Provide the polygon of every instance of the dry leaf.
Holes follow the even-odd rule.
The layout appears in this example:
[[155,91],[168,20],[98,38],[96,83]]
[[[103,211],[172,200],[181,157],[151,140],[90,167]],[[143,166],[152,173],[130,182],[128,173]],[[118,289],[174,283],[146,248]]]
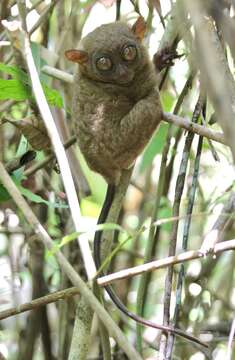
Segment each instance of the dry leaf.
[[5,118],[0,121],[3,123],[8,122],[17,127],[26,138],[32,147],[36,150],[47,150],[51,147],[51,143],[46,130],[43,122],[38,115],[38,117],[37,117],[33,114],[29,117],[18,121],[14,121],[8,118]]

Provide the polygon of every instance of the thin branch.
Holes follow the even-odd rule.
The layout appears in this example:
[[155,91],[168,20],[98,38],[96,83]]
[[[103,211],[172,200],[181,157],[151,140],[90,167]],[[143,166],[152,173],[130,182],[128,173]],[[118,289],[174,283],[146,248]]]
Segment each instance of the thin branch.
[[79,294],[80,293],[79,289],[75,287],[72,287],[67,289],[52,293],[42,297],[35,299],[31,301],[6,310],[0,312],[0,320],[11,317],[12,316],[17,315],[24,312],[35,309],[41,306],[58,301],[62,299],[65,299],[71,296],[74,296]]
[[121,4],[121,0],[117,0],[116,3],[116,21],[120,20],[120,12]]
[[10,100],[3,102],[0,106],[0,113],[7,111],[15,104],[16,104],[16,101],[14,100]]
[[32,150],[27,150],[23,155],[16,157],[11,160],[6,164],[6,168],[9,173],[11,173],[18,169],[19,169],[34,160],[36,156],[36,152]]
[[73,83],[74,79],[73,75],[70,74],[66,72],[50,66],[46,65],[45,64],[42,68],[42,72],[46,74],[59,80],[61,80],[68,83]]
[[[187,252],[188,246],[189,231],[192,217],[191,217],[193,210],[195,199],[195,197],[198,181],[200,162],[201,155],[203,142],[203,138],[201,135],[198,140],[197,153],[195,160],[193,176],[193,180],[189,192],[189,199],[186,214],[188,215],[185,219],[184,226],[182,244],[182,250]],[[185,276],[185,271],[184,264],[181,264],[178,279],[176,294],[176,303],[174,312],[173,321],[174,327],[177,324],[181,306],[181,301],[183,285],[184,280]],[[197,122],[200,115],[203,111],[205,102],[205,96],[203,91],[201,89],[200,93],[197,104],[196,104],[192,119],[193,122]],[[167,345],[167,359],[171,359],[175,340],[175,336],[170,334],[168,338]],[[191,148],[193,139],[193,135],[189,132],[186,138],[191,137],[190,145],[184,148],[184,157],[188,153],[190,153]]]
[[210,253],[205,253],[200,250],[202,249],[188,251],[178,255],[174,256],[167,257],[163,259],[154,261],[117,272],[101,277],[97,279],[97,283],[102,287],[112,283],[119,280],[132,277],[149,271],[153,271],[162,268],[192,260],[202,258],[207,258],[208,256],[213,257],[220,253],[231,250],[235,250],[235,239],[230,240],[226,241],[216,244],[212,252]]
[[[52,0],[50,4],[42,11],[42,13],[37,21],[30,30],[29,33],[29,35],[32,35],[42,24],[48,17],[53,10],[56,4],[59,0]],[[29,12],[33,11],[31,10],[33,9],[29,9]],[[37,3],[36,6],[38,5]]]
[[[213,227],[206,235],[201,246],[201,252],[206,253],[212,251],[216,243],[220,241],[223,235],[226,228],[232,219],[234,220],[233,215],[234,217],[235,201],[235,194],[231,193],[227,203],[224,205],[223,209]],[[228,215],[224,216],[225,212]]]
[[225,138],[223,133],[214,131],[204,126],[199,125],[195,123],[194,123],[187,119],[170,113],[164,112],[163,115],[163,120],[167,122],[177,126],[185,129],[189,131],[205,137],[207,138],[223,144],[228,145]]
[[230,332],[229,337],[227,348],[226,360],[231,360],[232,358],[232,351],[233,343],[235,332],[235,319],[233,319],[233,320]]
[[[55,158],[55,153],[48,155],[41,161],[36,163],[29,168],[24,171],[24,175],[26,176],[30,176],[37,172],[39,170],[46,166],[47,164]],[[67,149],[76,142],[76,137],[74,136],[69,139],[69,140],[64,143],[64,148]]]
[[[200,249],[203,254],[206,254],[211,251],[214,247],[216,243],[221,242],[227,232],[232,225],[234,221],[235,207],[235,195],[233,192],[229,194],[228,199],[224,205],[221,212],[216,219],[212,227],[208,233],[204,237],[203,242]],[[205,278],[209,279],[222,253],[217,256],[216,260],[210,257],[209,257],[202,268],[199,274],[195,277],[194,277],[193,281],[197,282],[200,278]]]
[[[194,137],[194,133],[188,131],[187,137],[186,137],[179,168],[175,188],[174,200],[173,204],[172,213],[173,216],[179,216],[181,202],[185,183],[186,175],[189,159],[190,151]],[[170,309],[171,297],[173,284],[173,266],[169,266],[166,276],[165,281],[164,301],[163,320],[163,325],[168,325],[170,322]],[[168,341],[171,336],[162,332],[160,341],[159,360],[165,359],[169,359],[171,351],[171,345],[168,349]],[[169,256],[174,256],[176,252],[178,230],[179,222],[175,221],[173,224],[170,236],[169,243],[169,248],[168,252]],[[201,106],[201,102],[199,97],[192,116],[192,122],[196,123],[200,114]]]

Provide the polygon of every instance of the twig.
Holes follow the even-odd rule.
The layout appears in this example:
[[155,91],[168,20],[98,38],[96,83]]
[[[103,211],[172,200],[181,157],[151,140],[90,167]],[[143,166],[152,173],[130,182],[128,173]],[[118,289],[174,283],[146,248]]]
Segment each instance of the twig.
[[[179,216],[180,206],[185,182],[186,174],[189,158],[190,151],[192,143],[194,137],[194,133],[189,132],[186,137],[183,151],[180,164],[177,178],[175,187],[175,191],[173,207],[172,212],[173,216]],[[172,288],[173,274],[173,268],[171,265],[168,269],[165,281],[164,302],[163,321],[164,325],[168,325],[170,322],[170,308]],[[177,220],[173,225],[170,236],[169,243],[169,252],[168,250],[169,257],[175,255],[177,241],[178,227],[179,223]],[[172,335],[163,333],[161,335],[159,355],[159,360],[168,359],[168,339]],[[192,118],[194,124],[199,117],[200,111],[198,111],[200,101],[198,100],[193,113]]]
[[[208,248],[211,251],[216,243],[222,241],[223,238],[226,230],[227,232],[232,225],[234,221],[235,207],[235,194],[230,192],[227,202],[225,203],[221,212],[218,216],[211,229],[204,237],[202,245],[200,251],[204,254],[208,253]],[[198,275],[199,276],[194,277],[193,281],[197,281],[201,278],[210,278],[211,273],[213,272],[221,254],[219,254],[214,261],[213,258],[209,257]]]
[[[210,252],[214,247],[217,242],[219,242],[224,233],[225,230],[228,225],[233,217],[234,213],[235,205],[235,194],[231,193],[230,197],[227,203],[228,204],[225,204],[223,209],[212,229],[208,232],[204,238],[203,242],[200,249],[202,253]],[[228,214],[225,216],[223,215],[225,210],[226,213]]]
[[[55,158],[55,154],[52,154],[48,155],[41,161],[33,165],[29,168],[24,171],[24,175],[26,176],[30,176],[32,175],[40,169],[42,168]],[[76,137],[74,136],[69,139],[69,140],[65,142],[64,147],[66,149],[68,148],[76,142]]]
[[[147,245],[145,249],[144,260],[146,263],[152,260],[156,244],[156,234],[160,230],[154,226],[159,213],[160,207],[160,203],[162,195],[165,182],[165,173],[168,153],[172,136],[172,127],[168,125],[168,132],[166,138],[164,149],[163,149],[161,162],[157,188],[154,207],[151,220],[151,225],[149,230],[148,239]],[[143,274],[140,279],[140,282],[137,294],[137,314],[143,317],[144,313],[145,302],[147,294],[150,277],[146,274]],[[138,351],[142,353],[143,348],[142,341],[143,336],[142,333],[142,327],[137,323],[137,347]]]
[[138,1],[135,2],[134,0],[130,0],[130,1],[132,4],[134,8],[134,11],[140,15],[141,16],[142,16],[140,12],[139,5],[138,6]]
[[117,0],[116,3],[116,21],[120,20],[120,12],[121,4],[121,0]]
[[233,320],[230,332],[229,337],[227,348],[226,360],[231,360],[232,358],[232,351],[233,341],[235,333],[235,319],[233,319]]
[[39,0],[30,8],[30,12],[37,8],[43,1],[44,0]]
[[231,250],[235,250],[235,239],[230,240],[226,241],[216,244],[212,252],[205,254],[200,250],[194,250],[188,251],[178,255],[170,256],[160,260],[156,260],[142,265],[137,266],[117,272],[98,278],[97,283],[102,287],[112,283],[119,280],[132,277],[149,271],[153,271],[162,268],[192,260],[196,259],[209,257],[213,257],[220,253]]
[[59,80],[61,80],[68,83],[73,83],[74,79],[73,75],[70,74],[66,72],[50,66],[46,65],[44,65],[41,70],[43,72],[48,75],[53,77]]
[[223,144],[228,145],[223,133],[214,131],[210,129],[200,125],[193,123],[189,120],[185,118],[169,113],[164,112],[163,115],[163,120],[167,122],[185,129],[189,131],[205,137],[207,138]]
[[[187,208],[187,215],[188,215],[185,219],[183,232],[182,247],[183,251],[186,251],[188,248],[188,242],[189,232],[191,221],[191,216],[192,214],[197,186],[201,154],[202,150],[203,138],[204,137],[200,136],[198,142],[197,153],[195,161],[194,169],[193,178],[192,184],[189,193],[189,200]],[[179,273],[177,286],[176,293],[176,303],[174,312],[173,323],[175,327],[177,325],[181,304],[181,300],[183,284],[185,273],[184,264],[181,264]],[[206,100],[204,92],[201,90],[193,115],[192,122],[197,122],[200,115],[203,110]],[[168,338],[166,360],[171,359],[174,344],[175,336],[171,333]],[[185,147],[183,156],[187,155],[189,158],[189,155],[194,135],[192,133],[188,133],[187,138],[190,138],[189,146]]]
[[16,102],[15,100],[8,100],[1,104],[0,109],[0,113],[4,112],[5,111],[9,110],[9,108],[13,106]]
[[22,313],[27,311],[32,310],[44,305],[55,302],[62,299],[65,299],[71,296],[75,296],[81,292],[76,287],[72,287],[67,289],[56,292],[42,297],[35,299],[30,302],[25,303],[18,306],[0,312],[0,320]]
[[[53,11],[53,9],[58,1],[59,0],[52,0],[50,4],[45,8],[37,21],[30,30],[29,33],[29,35],[32,35],[37,28],[40,27],[43,22],[47,19],[49,14]],[[33,10],[29,9],[29,13],[30,12]],[[39,3],[35,5],[37,6]]]
[[10,228],[12,227],[6,227],[0,226],[0,234],[4,234],[8,235],[15,234],[27,234],[26,230],[25,232],[21,227],[16,227]]
[[36,155],[36,152],[32,150],[29,150],[22,155],[18,157],[16,157],[9,161],[6,165],[6,170],[10,173],[11,173],[16,170],[19,169],[35,159]]

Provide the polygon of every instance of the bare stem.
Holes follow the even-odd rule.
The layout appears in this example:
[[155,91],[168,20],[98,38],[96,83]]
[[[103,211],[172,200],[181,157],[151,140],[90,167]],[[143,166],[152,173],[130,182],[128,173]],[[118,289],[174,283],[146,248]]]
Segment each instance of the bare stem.
[[52,293],[42,297],[35,299],[30,302],[25,303],[18,306],[0,312],[0,320],[22,313],[27,311],[32,310],[44,305],[55,302],[59,300],[69,298],[67,297],[78,295],[79,291],[77,287],[72,287],[67,289]]
[[209,253],[204,253],[201,249],[188,251],[178,255],[170,256],[160,260],[156,260],[148,263],[123,270],[101,277],[96,282],[101,286],[105,286],[119,280],[132,277],[149,271],[153,271],[161,268],[165,268],[173,264],[177,264],[196,259],[203,258],[203,259],[209,256],[215,257],[218,254],[227,251],[231,250],[235,250],[235,239],[222,242],[215,245],[214,249]]

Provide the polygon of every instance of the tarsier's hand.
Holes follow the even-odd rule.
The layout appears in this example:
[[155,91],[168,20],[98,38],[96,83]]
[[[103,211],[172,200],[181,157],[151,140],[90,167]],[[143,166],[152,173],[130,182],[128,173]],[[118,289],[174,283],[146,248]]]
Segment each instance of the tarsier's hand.
[[159,97],[159,93],[157,89],[153,89],[146,97],[137,102],[128,114],[121,119],[119,130],[121,138],[122,136],[122,141],[127,143],[139,141],[142,145],[147,143],[151,137],[161,120],[162,114],[162,109]]
[[113,157],[113,162],[119,169],[127,169],[132,166],[138,156],[143,150],[151,138],[154,132],[157,128],[161,120],[162,114],[162,110],[158,90],[153,89],[149,95],[137,102],[131,110],[121,119],[120,123],[114,124],[114,130],[112,135]]
[[183,56],[185,54],[178,54],[177,51],[169,46],[166,46],[161,50],[156,53],[155,54],[153,58],[153,62],[157,71],[158,72],[162,71],[164,68],[169,67],[174,65],[174,60]]

